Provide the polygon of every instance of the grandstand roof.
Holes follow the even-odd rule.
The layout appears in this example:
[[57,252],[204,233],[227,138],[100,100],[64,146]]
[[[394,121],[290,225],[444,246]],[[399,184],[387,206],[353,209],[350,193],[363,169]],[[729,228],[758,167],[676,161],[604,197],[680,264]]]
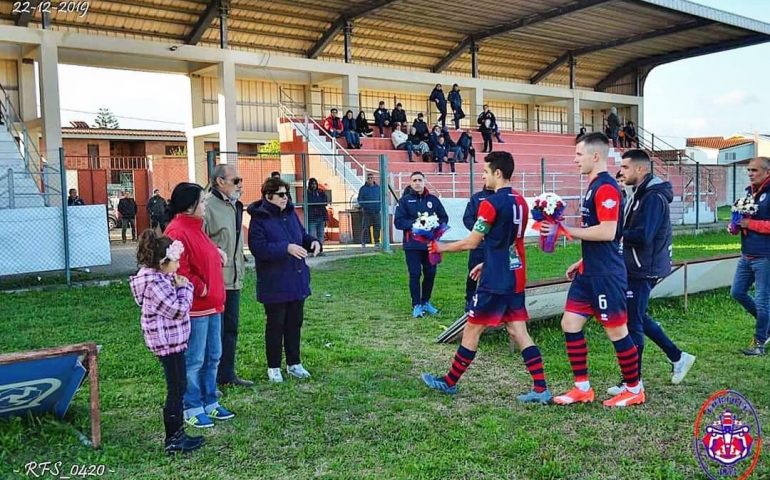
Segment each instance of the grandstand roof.
[[186,141],[186,137],[185,132],[173,130],[124,129],[94,128],[62,127],[62,135],[66,138],[92,138],[103,137],[109,139],[142,140],[161,140]]
[[720,137],[697,137],[687,138],[686,143],[686,147],[699,147],[715,149],[725,149],[745,144],[749,144],[755,142],[752,139],[738,136],[727,138]]
[[[229,3],[226,27],[229,49],[271,51],[287,55],[343,61],[345,25],[352,23],[352,56],[353,62],[427,71],[445,71],[454,75],[471,76],[470,45],[477,44],[480,77],[559,85],[568,85],[570,57],[577,60],[576,86],[606,91],[619,83],[632,84],[638,71],[643,78],[655,66],[676,60],[770,41],[770,24],[681,0],[513,0],[465,4],[456,0],[112,0],[90,2],[87,14],[57,12],[51,19],[51,29],[166,42],[220,46],[219,1]],[[0,23],[40,28],[41,13],[11,15],[11,0],[0,0]]]

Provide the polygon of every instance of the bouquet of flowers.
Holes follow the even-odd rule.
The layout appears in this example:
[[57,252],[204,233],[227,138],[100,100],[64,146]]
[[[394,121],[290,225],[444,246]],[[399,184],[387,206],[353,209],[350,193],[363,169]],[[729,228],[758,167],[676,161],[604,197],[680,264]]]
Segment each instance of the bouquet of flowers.
[[748,193],[747,197],[743,197],[736,200],[731,209],[731,220],[728,229],[729,233],[735,235],[740,232],[740,223],[742,219],[756,214],[758,210],[758,205],[756,204],[752,195]]
[[572,238],[563,226],[562,221],[564,220],[563,213],[566,207],[566,203],[559,196],[554,193],[544,193],[535,198],[533,207],[531,210],[532,217],[535,221],[533,228],[539,231],[542,222],[557,224],[559,229],[547,236],[540,235],[540,246],[543,251],[547,253],[553,253],[557,241],[560,235],[565,235],[568,239]]
[[[435,246],[442,236],[450,228],[446,223],[440,223],[437,215],[421,211],[412,226],[412,238],[423,244]],[[430,247],[429,250],[429,260],[432,265],[436,265],[441,262],[441,253],[435,253],[435,248]]]

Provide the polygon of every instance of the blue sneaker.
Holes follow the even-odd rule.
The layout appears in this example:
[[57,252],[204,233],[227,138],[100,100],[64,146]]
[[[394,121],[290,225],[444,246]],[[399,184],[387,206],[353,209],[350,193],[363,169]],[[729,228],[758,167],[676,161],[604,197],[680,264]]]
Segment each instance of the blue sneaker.
[[424,312],[429,314],[431,315],[435,315],[439,313],[439,310],[428,301],[429,302],[426,302],[422,305]]
[[423,373],[421,377],[424,383],[430,388],[445,393],[452,395],[457,394],[457,386],[449,386],[443,379],[434,377],[434,376],[428,373]]
[[214,423],[209,416],[203,413],[185,419],[185,423],[193,427],[198,428],[210,428],[214,426]]
[[550,403],[552,396],[551,392],[547,389],[539,393],[532,390],[524,394],[517,396],[517,400],[523,403],[540,403],[544,405]]
[[207,415],[210,419],[222,421],[229,420],[235,417],[235,414],[222,406],[218,406],[207,413]]
[[419,318],[423,317],[425,313],[422,305],[415,305],[413,309],[412,316],[415,318]]

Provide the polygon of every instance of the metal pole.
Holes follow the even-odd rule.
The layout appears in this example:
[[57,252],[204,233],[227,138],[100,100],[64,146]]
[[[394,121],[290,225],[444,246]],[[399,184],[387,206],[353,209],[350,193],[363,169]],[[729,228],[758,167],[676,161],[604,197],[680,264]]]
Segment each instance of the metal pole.
[[309,225],[308,223],[309,219],[308,205],[307,184],[307,154],[305,153],[300,154],[301,160],[302,173],[303,201],[303,216],[305,228],[307,229]]
[[66,282],[69,287],[71,284],[71,270],[70,266],[71,262],[70,253],[70,244],[68,224],[68,214],[67,197],[68,193],[66,177],[66,171],[64,167],[64,147],[59,147],[60,171],[60,176],[61,188],[60,192],[62,205],[62,221],[63,233],[64,255],[64,266]]
[[478,57],[479,48],[475,40],[471,40],[470,48],[471,58],[471,70],[473,78],[479,78]]
[[732,184],[733,194],[732,203],[734,203],[737,199],[737,164],[733,162],[732,169]]
[[390,226],[388,206],[389,205],[388,188],[388,165],[387,156],[382,153],[379,157],[380,183],[381,189],[380,197],[381,207],[381,243],[382,251],[388,253],[393,253],[393,252],[390,242]]
[[352,42],[351,38],[352,34],[352,24],[349,20],[345,20],[344,31],[344,62],[348,64],[352,62]]
[[699,162],[696,162],[695,167],[695,206],[696,230],[700,229],[699,228],[700,196],[700,166]]
[[228,49],[228,32],[227,21],[229,10],[229,4],[228,0],[221,0],[219,8],[220,15],[220,49]]
[[545,193],[546,185],[546,178],[545,161],[544,157],[541,157],[540,165],[541,175],[541,193]]
[[211,178],[215,167],[215,163],[217,152],[213,150],[207,152],[207,182],[211,184]]
[[470,162],[469,165],[469,197],[473,195],[475,193],[474,190],[474,178],[475,156],[471,156]]
[[8,167],[7,172],[8,183],[9,203],[9,208],[11,209],[15,208],[15,197],[13,177],[13,169]]

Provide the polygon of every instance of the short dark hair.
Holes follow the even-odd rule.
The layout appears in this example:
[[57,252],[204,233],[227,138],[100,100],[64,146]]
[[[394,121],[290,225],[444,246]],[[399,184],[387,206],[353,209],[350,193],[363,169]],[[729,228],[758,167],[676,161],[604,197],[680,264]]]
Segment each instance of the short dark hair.
[[506,180],[510,180],[515,169],[515,162],[513,157],[509,152],[501,151],[496,151],[486,155],[485,162],[489,164],[490,171],[493,173],[497,170],[501,170],[502,177]]
[[284,187],[288,194],[289,188],[288,183],[279,178],[269,178],[262,184],[261,192],[264,199],[269,195],[275,194],[282,187]]
[[622,159],[628,159],[634,163],[642,163],[651,166],[651,160],[648,154],[644,151],[640,149],[630,149],[623,153]]
[[378,105],[384,105],[385,103],[385,102],[381,100],[382,101],[379,101]]
[[270,177],[273,178],[280,178],[281,176],[280,172],[278,171],[273,171],[270,173]]
[[77,193],[77,190],[75,188],[71,188],[70,190],[69,188],[69,192],[70,194],[74,192]]
[[396,107],[401,107],[402,105],[400,102],[396,104]]
[[156,189],[153,190],[153,193],[159,193],[160,191],[160,190],[156,188]]
[[418,175],[423,176],[421,177],[425,178],[425,175],[420,171],[415,171],[410,174],[410,181],[413,176]]
[[608,148],[610,144],[609,138],[602,132],[591,132],[583,136],[578,143],[584,143],[584,145],[595,147],[602,145]]

